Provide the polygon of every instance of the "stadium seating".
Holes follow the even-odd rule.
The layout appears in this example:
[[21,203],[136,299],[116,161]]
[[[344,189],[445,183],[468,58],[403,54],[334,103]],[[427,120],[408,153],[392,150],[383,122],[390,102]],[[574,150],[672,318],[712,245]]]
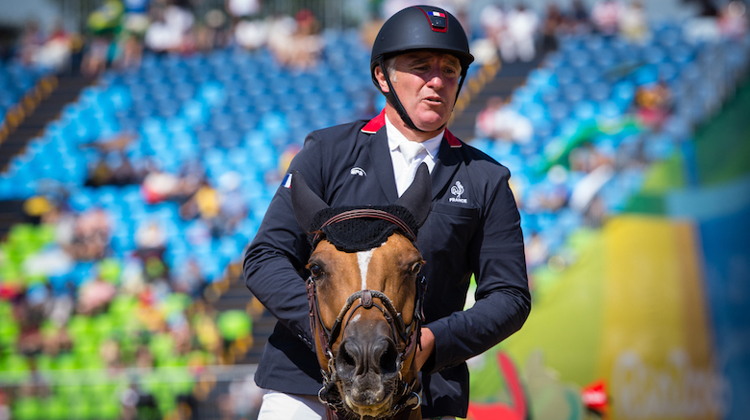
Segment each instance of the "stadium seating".
[[[648,164],[666,159],[673,153],[677,153],[693,127],[705,120],[724,98],[723,86],[736,84],[738,72],[748,67],[748,40],[689,42],[682,36],[681,26],[676,23],[654,23],[652,37],[643,45],[629,43],[619,38],[593,34],[560,36],[560,49],[546,56],[542,65],[529,74],[526,84],[514,92],[510,105],[529,119],[534,126],[535,138],[523,147],[493,144],[489,139],[475,139],[475,143],[510,168],[520,187],[517,194],[522,203],[533,203],[536,197],[554,190],[558,181],[551,180],[547,171],[553,164],[567,165],[566,160],[558,158],[565,147],[574,147],[577,140],[591,143],[598,152],[627,159],[644,157]],[[581,215],[567,207],[553,212],[533,206],[521,206],[522,222],[527,242],[532,232],[539,232],[544,236],[552,254],[560,253],[567,237],[584,225]],[[665,82],[673,97],[674,108],[663,129],[657,132],[641,124],[629,124],[636,109],[633,104],[638,88],[655,84],[660,81]],[[646,168],[632,165],[619,171],[601,187],[600,195],[610,213],[618,213],[626,208],[629,198],[639,191]],[[570,194],[584,174],[569,172],[562,188]],[[697,94],[701,99],[684,100]],[[700,82],[710,77],[712,83]],[[737,53],[728,54],[730,48]]]
[[21,103],[24,97],[35,85],[42,77],[49,73],[47,70],[25,65],[14,61],[8,62],[4,62],[0,61],[0,127],[5,122],[5,118],[9,110]]
[[[301,145],[308,131],[359,118],[382,106],[382,98],[375,94],[368,70],[369,54],[354,31],[325,31],[326,47],[318,67],[304,71],[280,67],[267,49],[252,52],[231,48],[188,56],[146,54],[139,69],[108,70],[95,85],[87,88],[0,174],[0,199],[27,199],[43,193],[52,182],[70,193],[65,202],[75,214],[101,207],[110,221],[108,258],[94,261],[75,261],[44,273],[29,271],[29,261],[41,251],[55,250],[54,226],[16,225],[0,248],[0,287],[17,286],[30,300],[79,292],[98,277],[122,290],[129,288],[124,279],[131,266],[137,229],[151,220],[163,228],[166,238],[165,262],[170,273],[182,273],[193,260],[208,285],[223,280],[228,264],[240,262],[247,242],[252,238],[279,183],[279,167],[288,148]],[[593,34],[560,37],[560,50],[549,55],[512,96],[511,105],[532,121],[536,135],[528,144],[518,145],[477,138],[472,143],[510,168],[522,211],[522,226],[528,242],[533,231],[541,234],[552,254],[563,252],[567,239],[586,224],[583,212],[568,205],[553,209],[538,205],[540,197],[570,194],[586,174],[570,171],[562,178],[555,165],[568,165],[563,157],[584,142],[592,144],[599,153],[633,158],[642,151],[647,163],[663,160],[678,151],[682,140],[722,99],[722,92],[701,87],[701,79],[729,77],[748,67],[748,41],[729,55],[726,43],[687,43],[677,25],[655,26],[653,38],[643,46]],[[54,389],[49,397],[27,396],[14,401],[13,418],[118,418],[121,409],[114,394],[113,384],[127,385],[127,377],[116,377],[103,384],[87,382],[70,370],[104,368],[107,362],[98,350],[109,340],[118,340],[124,353],[134,355],[140,343],[150,348],[156,368],[180,367],[169,381],[146,375],[142,382],[165,414],[176,410],[176,397],[191,392],[194,382],[188,367],[198,359],[210,359],[213,343],[202,335],[194,351],[175,357],[173,338],[148,325],[152,320],[140,310],[144,297],[122,292],[101,313],[73,315],[66,325],[73,348],[56,356],[28,358],[14,350],[23,327],[14,319],[9,299],[0,297],[0,372],[3,380],[19,383],[31,380],[32,358],[36,369],[55,372]],[[87,172],[100,158],[92,147],[124,131],[136,137],[123,151],[136,168],[152,165],[177,176],[186,162],[199,162],[212,186],[219,186],[227,172],[240,174],[239,192],[250,213],[233,232],[211,236],[199,220],[185,220],[176,201],[148,202],[140,185],[86,187]],[[673,114],[659,133],[631,122],[632,103],[639,87],[665,80],[675,99]],[[609,212],[622,211],[644,180],[643,166],[622,166],[598,191]],[[178,291],[165,289],[154,307],[162,319],[199,326],[212,316],[196,309],[189,319],[180,319],[196,290]],[[12,65],[0,68],[0,112],[15,101],[34,78]],[[253,322],[234,311],[210,322],[228,341],[246,338]],[[61,327],[45,319],[44,331],[51,335]],[[708,74],[714,64],[722,63],[723,75]],[[692,94],[702,100],[685,101]]]

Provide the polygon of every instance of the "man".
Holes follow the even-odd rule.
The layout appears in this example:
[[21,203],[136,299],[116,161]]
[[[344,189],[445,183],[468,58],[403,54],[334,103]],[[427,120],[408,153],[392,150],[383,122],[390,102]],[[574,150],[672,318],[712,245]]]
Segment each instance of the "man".
[[[469,397],[467,359],[488,349],[521,328],[531,308],[519,215],[508,182],[510,174],[507,169],[479,151],[461,142],[445,128],[472,59],[466,35],[457,19],[440,8],[421,6],[405,8],[385,22],[373,46],[370,69],[374,83],[387,98],[387,105],[378,117],[313,132],[307,137],[304,147],[291,163],[288,174],[297,169],[313,191],[332,207],[392,204],[413,180],[416,165],[423,160],[430,170],[433,188],[432,212],[420,230],[417,245],[426,262],[427,289],[424,304],[426,319],[415,364],[421,368],[423,417],[466,416]],[[314,397],[321,386],[321,376],[312,345],[304,280],[304,266],[311,251],[304,232],[299,228],[293,214],[287,177],[272,201],[258,233],[247,252],[244,271],[248,288],[279,320],[264,351],[255,379],[259,386],[270,390],[265,396],[259,419],[324,419],[325,407]],[[462,311],[472,273],[477,281],[476,303],[470,310]],[[415,162],[405,160],[408,154],[416,155]]]

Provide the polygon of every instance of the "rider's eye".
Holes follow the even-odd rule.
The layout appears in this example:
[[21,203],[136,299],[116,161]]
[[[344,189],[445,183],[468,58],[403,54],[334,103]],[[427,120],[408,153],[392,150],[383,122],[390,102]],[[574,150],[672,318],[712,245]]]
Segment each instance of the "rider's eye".
[[420,262],[415,262],[411,269],[411,274],[413,275],[417,275],[420,271],[422,267],[422,263]]
[[311,273],[312,277],[317,278],[321,277],[324,273],[323,269],[318,265],[316,264],[312,264],[309,268],[309,269]]

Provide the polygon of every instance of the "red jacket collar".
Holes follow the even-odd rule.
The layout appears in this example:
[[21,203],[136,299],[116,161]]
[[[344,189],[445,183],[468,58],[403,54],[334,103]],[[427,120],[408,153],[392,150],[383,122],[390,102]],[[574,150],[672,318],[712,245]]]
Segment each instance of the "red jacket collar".
[[385,126],[385,107],[381,112],[381,113],[367,123],[361,130],[361,131],[369,134],[373,134],[380,130],[381,128]]
[[[374,118],[367,123],[361,130],[363,133],[373,134],[380,130],[381,128],[385,126],[385,107],[379,115]],[[457,148],[461,147],[461,142],[446,128],[444,135],[444,137],[448,143],[451,148]]]

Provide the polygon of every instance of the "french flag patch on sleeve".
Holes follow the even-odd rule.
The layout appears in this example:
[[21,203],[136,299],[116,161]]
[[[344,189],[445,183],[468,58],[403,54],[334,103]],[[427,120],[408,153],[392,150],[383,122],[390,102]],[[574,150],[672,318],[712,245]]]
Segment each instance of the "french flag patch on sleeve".
[[282,183],[282,187],[287,188],[291,188],[292,173],[287,173],[283,179]]

